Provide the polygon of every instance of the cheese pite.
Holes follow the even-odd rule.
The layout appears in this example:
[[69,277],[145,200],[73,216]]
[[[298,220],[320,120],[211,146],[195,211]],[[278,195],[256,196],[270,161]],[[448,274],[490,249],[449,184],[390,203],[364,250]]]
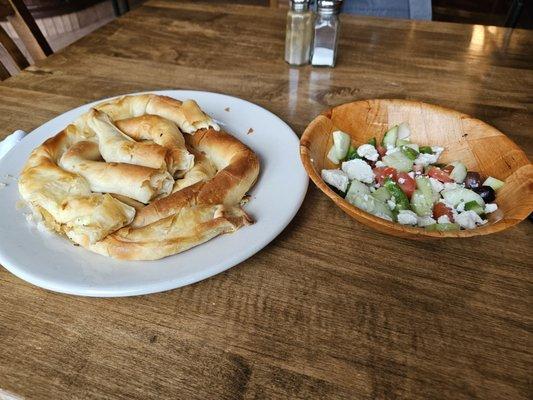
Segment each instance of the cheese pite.
[[75,243],[100,254],[118,259],[137,260],[153,260],[181,252],[221,234],[232,232],[253,221],[241,208],[241,201],[258,177],[259,161],[254,152],[231,135],[220,130],[217,124],[192,100],[180,101],[169,97],[150,94],[123,97],[99,104],[76,120],[62,131],[33,150],[20,176],[19,191],[34,213],[40,214],[46,226],[67,237]]

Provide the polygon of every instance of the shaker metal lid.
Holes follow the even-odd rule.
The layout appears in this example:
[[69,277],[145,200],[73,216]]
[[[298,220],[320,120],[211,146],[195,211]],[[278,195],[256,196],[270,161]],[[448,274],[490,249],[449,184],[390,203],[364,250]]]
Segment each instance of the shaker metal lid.
[[318,9],[321,10],[319,9],[333,10],[339,7],[342,2],[342,0],[318,0]]
[[290,0],[291,8],[296,9],[308,9],[310,0]]

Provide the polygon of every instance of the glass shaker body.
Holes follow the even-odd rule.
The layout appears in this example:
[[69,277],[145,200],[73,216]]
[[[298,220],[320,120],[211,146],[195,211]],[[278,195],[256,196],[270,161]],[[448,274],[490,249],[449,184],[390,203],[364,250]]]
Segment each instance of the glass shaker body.
[[330,9],[325,12],[321,12],[320,9],[315,22],[313,52],[311,64],[315,66],[326,66],[333,67],[336,61],[340,27],[340,23],[338,14]]
[[287,17],[286,33],[285,52],[285,60],[288,64],[297,66],[307,64],[309,63],[312,45],[314,21],[314,13],[307,9],[303,10],[289,10]]

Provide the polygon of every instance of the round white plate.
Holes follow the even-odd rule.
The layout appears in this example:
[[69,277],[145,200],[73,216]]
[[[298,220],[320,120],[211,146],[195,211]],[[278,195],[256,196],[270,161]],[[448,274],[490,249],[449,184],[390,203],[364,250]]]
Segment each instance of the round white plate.
[[79,115],[98,102],[82,106],[67,112],[42,125],[28,135],[0,161],[0,181],[9,184],[0,191],[0,264],[19,277],[33,284],[50,290],[77,295],[107,297],[148,294],[172,289],[200,281],[234,266],[255,254],[275,238],[290,222],[300,207],[306,193],[308,178],[300,162],[298,138],[289,126],[272,113],[252,103],[230,96],[208,92],[176,90],[154,92],[180,99],[193,99],[226,130],[254,150],[260,156],[261,172],[258,180],[251,192],[251,199],[244,209],[257,221],[253,225],[244,227],[232,234],[226,234],[179,254],[155,261],[120,261],[101,256],[79,247],[75,247],[71,242],[55,234],[41,231],[26,221],[23,211],[16,208],[19,196],[16,180],[5,177],[9,175],[17,178],[31,151],[48,138],[55,135]]

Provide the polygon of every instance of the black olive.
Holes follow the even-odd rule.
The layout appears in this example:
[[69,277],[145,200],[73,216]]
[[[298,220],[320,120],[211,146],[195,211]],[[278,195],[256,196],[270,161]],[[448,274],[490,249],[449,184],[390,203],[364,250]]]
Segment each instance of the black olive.
[[481,186],[480,188],[473,190],[481,196],[485,203],[490,203],[494,201],[496,196],[495,197],[495,192],[493,188],[489,186]]
[[466,188],[474,190],[479,188],[481,185],[481,178],[479,173],[474,171],[468,171],[464,183]]

